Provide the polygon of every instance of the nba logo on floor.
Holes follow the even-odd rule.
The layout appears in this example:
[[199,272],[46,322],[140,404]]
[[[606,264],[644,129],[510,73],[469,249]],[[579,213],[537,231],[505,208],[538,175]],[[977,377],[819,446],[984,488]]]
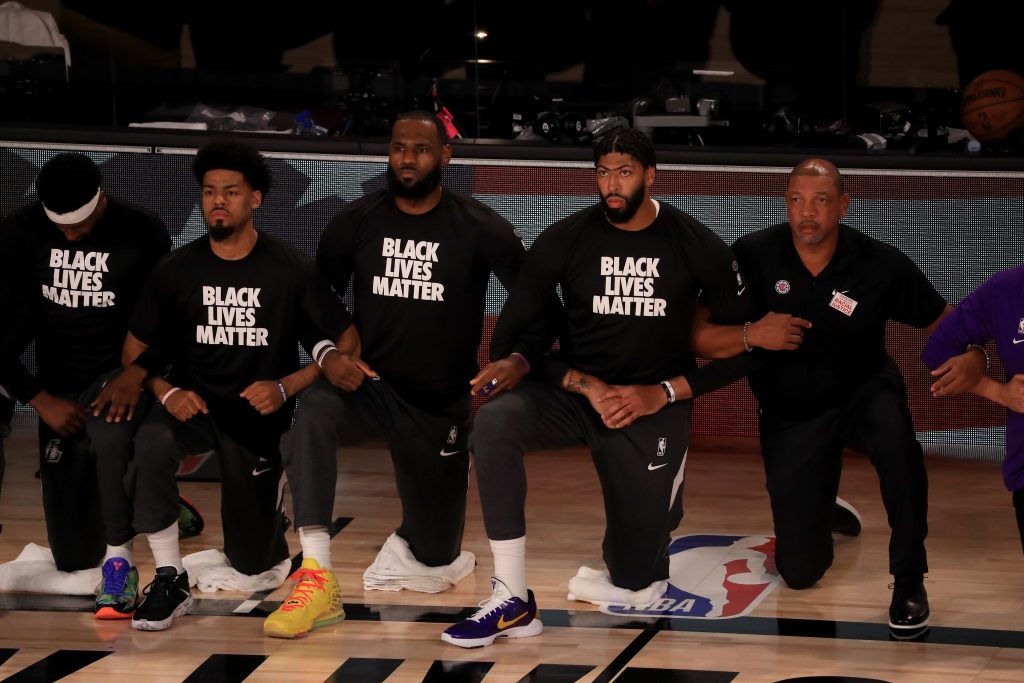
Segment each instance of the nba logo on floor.
[[694,534],[675,538],[669,548],[670,562],[669,585],[664,595],[646,607],[601,607],[602,612],[626,616],[644,616],[717,619],[745,616],[781,582],[774,563],[775,538],[765,536],[744,536],[709,534]]

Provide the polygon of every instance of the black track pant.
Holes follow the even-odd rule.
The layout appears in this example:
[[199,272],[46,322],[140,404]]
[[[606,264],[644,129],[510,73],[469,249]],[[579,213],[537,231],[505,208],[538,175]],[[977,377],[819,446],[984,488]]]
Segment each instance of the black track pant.
[[[180,511],[176,473],[184,455],[214,450],[217,455],[221,473],[221,512],[224,540],[224,552],[235,569],[244,574],[261,574],[289,556],[281,522],[280,497],[282,485],[282,469],[277,444],[281,432],[262,434],[263,428],[254,427],[227,431],[213,414],[199,414],[185,422],[179,421],[159,406],[155,406],[137,434],[138,453],[135,463],[135,526],[139,533],[155,533],[175,523]],[[254,413],[250,423],[257,424],[261,418]],[[255,449],[251,444],[261,442],[267,447]],[[289,401],[282,410],[289,410],[293,406]],[[246,436],[246,445],[239,443]]]
[[889,550],[889,570],[894,576],[926,573],[927,561],[924,543],[927,532],[927,479],[922,450],[916,438],[907,401],[905,384],[895,365],[890,363],[859,387],[846,403],[812,419],[794,421],[762,414],[760,421],[761,443],[776,535],[776,563],[782,577],[791,588],[806,588],[818,581],[833,562],[833,553],[830,521],[840,479],[843,447],[868,455],[880,478],[881,493],[891,531]]
[[527,487],[524,459],[525,452],[585,445],[590,448],[602,488],[606,521],[602,555],[615,586],[637,591],[668,577],[670,535],[683,517],[682,497],[685,459],[688,446],[691,402],[678,402],[618,430],[607,429],[586,399],[528,377],[514,390],[489,401],[477,412],[471,441],[488,539],[509,540],[526,534],[525,507]]
[[[134,437],[147,416],[152,400],[145,394],[136,409],[133,420],[109,424],[103,416],[95,417],[88,413],[85,430],[65,438],[39,421],[39,465],[43,503],[48,539],[58,570],[73,571],[97,566],[105,551],[105,545],[122,545],[134,536],[130,465],[135,451]],[[101,377],[81,394],[62,396],[87,407],[114,371]]]
[[354,446],[373,440],[385,440],[391,453],[398,493],[402,504],[402,522],[396,532],[408,543],[415,559],[428,566],[448,565],[459,556],[464,528],[469,460],[467,445],[468,417],[454,418],[445,415],[469,415],[469,394],[455,406],[439,406],[441,415],[427,413],[405,402],[382,380],[366,380],[355,392],[346,392],[321,379],[300,395],[294,423],[281,440],[282,455],[292,496],[296,527],[331,524],[337,477],[337,448]]

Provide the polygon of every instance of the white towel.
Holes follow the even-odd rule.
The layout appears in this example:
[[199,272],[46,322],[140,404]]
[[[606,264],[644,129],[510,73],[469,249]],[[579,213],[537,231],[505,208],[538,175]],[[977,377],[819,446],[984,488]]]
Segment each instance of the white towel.
[[450,565],[435,567],[427,566],[416,560],[405,540],[393,533],[384,544],[371,566],[366,569],[363,576],[365,590],[399,591],[404,588],[410,590],[428,593],[435,593],[443,591],[453,586],[471,573],[475,566],[475,554],[464,550]]
[[287,579],[291,561],[287,559],[268,570],[256,575],[244,575],[231,566],[225,554],[217,549],[211,549],[184,556],[182,563],[189,576],[190,586],[198,587],[201,592],[211,593],[219,590],[230,591],[251,591],[272,590],[278,587]]
[[68,572],[58,571],[50,549],[33,543],[28,543],[16,559],[0,565],[0,590],[71,595],[95,595],[102,578],[101,568],[97,568]]
[[596,570],[586,566],[581,566],[576,576],[569,581],[569,591],[567,596],[569,600],[585,601],[602,606],[626,606],[639,608],[648,606],[664,595],[669,583],[664,580],[656,581],[646,588],[634,591],[618,587],[611,583],[608,570]]

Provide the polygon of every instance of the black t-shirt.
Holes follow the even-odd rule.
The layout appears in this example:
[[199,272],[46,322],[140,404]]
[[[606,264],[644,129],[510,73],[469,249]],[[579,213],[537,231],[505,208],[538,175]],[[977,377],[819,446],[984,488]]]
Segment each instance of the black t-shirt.
[[[156,215],[108,197],[105,212],[91,231],[80,240],[69,241],[46,216],[39,202],[9,217],[0,228],[0,276],[4,281],[3,289],[17,298],[22,314],[7,323],[0,380],[19,400],[27,401],[42,389],[56,393],[81,391],[103,373],[121,366],[121,353],[131,312],[153,265],[170,250],[171,242],[163,223]],[[36,342],[37,378],[33,378],[18,360],[18,355],[33,338]]]
[[469,379],[477,373],[476,353],[480,342],[490,272],[508,289],[521,267],[526,251],[510,223],[476,200],[445,190],[437,207],[422,215],[408,215],[398,209],[390,192],[376,192],[353,203],[335,217],[322,236],[316,262],[340,296],[344,294],[352,278],[355,323],[361,338],[363,359],[408,402],[429,412],[442,413],[468,410]]
[[765,366],[749,376],[750,384],[765,414],[794,419],[810,418],[838,405],[854,393],[858,386],[881,368],[888,358],[885,343],[885,321],[892,320],[919,328],[927,327],[937,319],[947,304],[915,264],[898,249],[841,224],[837,249],[829,265],[816,277],[811,276],[797,254],[788,224],[781,224],[743,236],[732,246],[752,290],[757,318],[770,311],[792,314],[809,320],[814,327],[806,331],[799,350],[760,353]]
[[347,311],[303,254],[268,234],[260,233],[252,251],[241,260],[223,260],[212,251],[208,237],[203,236],[173,252],[157,265],[131,319],[130,330],[140,341],[161,351],[172,363],[170,380],[177,386],[199,392],[215,414],[224,410],[240,419],[260,417],[238,394],[255,381],[279,379],[299,369],[298,342],[310,350],[320,339],[336,340],[350,323]]
[[[625,231],[609,223],[600,204],[580,211],[544,230],[531,247],[524,271],[508,299],[496,326],[493,345],[508,347],[542,310],[546,299],[560,284],[566,315],[556,356],[571,366],[611,384],[651,384],[689,373],[697,366],[688,347],[693,315],[698,299],[710,308],[714,321],[724,324],[742,323],[746,313],[743,279],[728,247],[717,235],[692,217],[664,203],[652,224],[641,231]],[[696,392],[700,393],[699,383],[690,382]]]

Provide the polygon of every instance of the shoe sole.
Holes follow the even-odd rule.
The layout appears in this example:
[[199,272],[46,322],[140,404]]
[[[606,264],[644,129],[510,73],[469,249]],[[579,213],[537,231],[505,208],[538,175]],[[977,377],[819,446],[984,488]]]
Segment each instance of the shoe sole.
[[135,630],[150,631],[156,631],[165,630],[171,627],[175,618],[184,616],[191,612],[194,602],[194,598],[190,595],[187,599],[177,606],[169,617],[160,621],[142,620],[132,619],[131,625]]
[[918,639],[928,631],[930,627],[926,620],[923,624],[912,626],[900,626],[889,623],[889,631],[892,638],[903,641],[908,641]]
[[308,631],[293,633],[277,629],[272,626],[268,627],[266,620],[264,623],[264,635],[268,637],[290,639],[301,638],[305,637],[315,630],[327,626],[341,622],[345,619],[345,614],[342,610],[340,614],[320,619],[315,622]]
[[494,643],[497,638],[524,638],[539,635],[543,632],[543,625],[540,619],[535,618],[531,623],[521,627],[515,627],[488,637],[472,639],[462,639],[451,636],[446,632],[442,633],[441,639],[445,642],[464,648],[476,648],[488,646]]
[[105,606],[96,610],[94,614],[95,619],[100,620],[120,620],[132,618],[135,610],[135,608],[127,612],[119,612],[116,608]]
[[852,504],[837,496],[835,500],[835,506],[847,512],[850,516],[854,518],[856,530],[852,533],[847,533],[839,531],[832,531],[833,535],[837,535],[849,538],[858,537],[862,530],[862,518]]

